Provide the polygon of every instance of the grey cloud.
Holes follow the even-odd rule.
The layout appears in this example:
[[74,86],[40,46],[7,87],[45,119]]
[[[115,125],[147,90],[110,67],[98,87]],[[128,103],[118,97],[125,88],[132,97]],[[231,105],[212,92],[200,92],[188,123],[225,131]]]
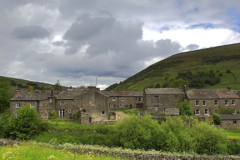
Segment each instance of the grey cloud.
[[63,41],[56,41],[52,43],[53,45],[58,46],[62,46],[66,43]]
[[12,32],[11,34],[16,37],[20,39],[42,39],[50,36],[50,32],[47,29],[40,26],[34,25],[30,25],[32,26],[15,27]]
[[199,47],[200,46],[195,44],[191,44],[187,46],[186,49],[191,51],[192,50],[197,50]]

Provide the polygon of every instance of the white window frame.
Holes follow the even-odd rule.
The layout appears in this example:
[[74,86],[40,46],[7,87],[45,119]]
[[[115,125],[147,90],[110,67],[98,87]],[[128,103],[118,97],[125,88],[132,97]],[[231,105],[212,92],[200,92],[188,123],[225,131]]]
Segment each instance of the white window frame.
[[71,109],[68,109],[68,113],[71,113]]
[[199,101],[195,101],[195,106],[199,106]]
[[205,106],[206,106],[206,101],[202,101],[202,105]]
[[16,103],[16,108],[20,108],[20,103]]
[[234,120],[233,123],[233,125],[236,125],[237,124],[237,120]]
[[235,105],[236,104],[234,99],[233,101],[232,99],[232,105]]
[[[200,114],[200,110],[198,109],[196,109],[195,112],[196,115],[201,115]],[[198,114],[197,113],[198,110]]]
[[120,104],[119,107],[122,107],[122,104]]
[[141,101],[141,97],[138,97],[138,101]]
[[125,101],[125,98],[123,97],[122,96],[121,101]]
[[113,98],[112,97],[112,101],[115,101],[117,99]]
[[216,106],[218,106],[218,101],[216,99],[214,102],[215,107]]
[[59,110],[59,117],[65,117],[65,110]]
[[30,102],[30,107],[34,108],[35,107],[35,103],[33,101],[31,104]]
[[107,113],[105,111],[101,111],[101,115],[105,115]]
[[208,109],[205,109],[205,115],[209,115]]
[[116,105],[112,105],[112,108],[116,108]]
[[159,110],[159,106],[155,106],[155,112],[158,112]]
[[228,106],[229,105],[229,101],[227,100],[225,100],[225,106]]
[[50,99],[50,103],[52,103],[52,99]]
[[60,105],[65,105],[65,102],[64,101],[60,101]]

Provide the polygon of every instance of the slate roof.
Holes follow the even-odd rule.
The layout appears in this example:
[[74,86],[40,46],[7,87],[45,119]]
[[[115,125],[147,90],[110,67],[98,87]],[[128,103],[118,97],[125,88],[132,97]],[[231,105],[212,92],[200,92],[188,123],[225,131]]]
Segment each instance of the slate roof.
[[220,114],[221,119],[224,120],[240,120],[240,114]]
[[113,97],[118,97],[116,96],[123,97],[130,97],[132,96],[139,97],[143,96],[143,91],[102,91],[100,92],[108,96]]
[[175,88],[148,88],[146,89],[145,90],[146,94],[186,94],[181,90],[183,89]]
[[234,91],[230,91],[227,89],[192,89],[187,91],[186,90],[186,94],[189,99],[228,99],[238,98],[240,97],[233,92]]
[[240,90],[234,90],[232,91],[240,97]]
[[80,94],[84,93],[84,90],[88,90],[89,89],[81,88],[76,88],[72,89],[64,89],[60,91],[59,92],[56,96],[57,96],[57,99],[74,99],[74,97],[78,96]]
[[35,92],[31,94],[30,94],[27,92],[21,92],[20,90],[20,93],[15,95],[11,100],[40,100],[42,95],[42,92],[40,91]]

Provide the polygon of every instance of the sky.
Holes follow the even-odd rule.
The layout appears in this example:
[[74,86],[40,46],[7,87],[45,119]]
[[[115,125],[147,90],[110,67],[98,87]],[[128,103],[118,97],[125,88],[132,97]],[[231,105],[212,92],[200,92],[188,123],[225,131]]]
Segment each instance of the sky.
[[4,76],[43,82],[54,84],[59,80],[61,85],[67,86],[96,85],[96,76],[97,78],[97,87],[103,89],[112,84],[122,81],[144,69],[150,65],[177,53],[206,48],[236,43],[240,42],[240,0],[176,0],[40,0],[0,0],[0,75]]

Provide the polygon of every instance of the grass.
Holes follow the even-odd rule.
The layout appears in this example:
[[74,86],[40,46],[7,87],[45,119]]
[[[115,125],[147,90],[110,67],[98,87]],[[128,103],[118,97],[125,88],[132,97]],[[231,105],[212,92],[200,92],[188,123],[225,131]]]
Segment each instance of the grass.
[[50,148],[46,147],[42,147],[37,145],[26,143],[21,144],[23,145],[17,146],[18,145],[10,146],[5,146],[7,147],[0,146],[0,158],[4,160],[9,160],[11,159],[18,160],[22,159],[27,160],[32,160],[37,159],[41,160],[45,159],[70,160],[85,160],[89,159],[94,160],[111,160],[115,159],[116,160],[120,160],[120,158],[107,156],[100,156],[92,154],[91,152],[83,154],[73,153],[66,150],[57,150]]
[[229,130],[225,130],[225,131],[227,134],[228,139],[240,139],[240,132],[238,128],[238,130],[236,129],[233,129]]
[[137,114],[140,109],[131,109],[127,110],[118,110],[121,111],[126,114],[129,115],[137,115]]
[[87,131],[85,130],[93,131],[97,131],[103,129],[101,128],[106,128],[110,131],[115,131],[115,127],[114,123],[113,125],[103,125],[105,126],[101,125],[82,125],[79,123],[71,122],[59,121],[55,121],[51,120],[49,121],[50,127],[50,128],[60,130],[82,130]]

